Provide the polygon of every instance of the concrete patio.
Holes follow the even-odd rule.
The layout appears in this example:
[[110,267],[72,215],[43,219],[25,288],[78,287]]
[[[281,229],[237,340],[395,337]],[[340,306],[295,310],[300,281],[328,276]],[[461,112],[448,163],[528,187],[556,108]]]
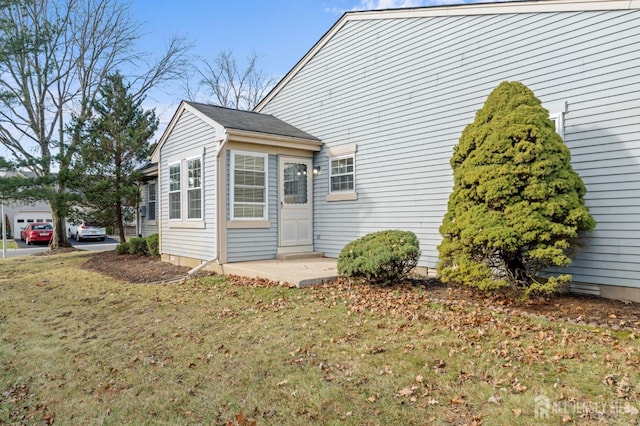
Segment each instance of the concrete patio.
[[329,282],[338,277],[337,268],[337,260],[324,257],[311,257],[313,258],[289,259],[280,259],[231,263],[222,265],[222,270],[224,274],[234,275],[253,278],[263,278],[279,282],[284,282],[296,287],[302,287],[321,284]]

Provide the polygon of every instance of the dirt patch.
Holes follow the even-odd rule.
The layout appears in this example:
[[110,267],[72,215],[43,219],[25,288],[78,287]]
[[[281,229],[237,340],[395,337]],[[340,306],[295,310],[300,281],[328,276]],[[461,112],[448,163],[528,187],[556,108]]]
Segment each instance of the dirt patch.
[[594,296],[576,294],[572,293],[559,294],[550,299],[535,299],[522,304],[498,294],[489,296],[485,293],[465,287],[445,285],[434,279],[429,289],[431,298],[437,300],[446,302],[459,301],[476,306],[483,306],[517,315],[532,316],[541,316],[551,319],[584,325],[601,326],[606,326],[616,330],[624,330],[640,332],[640,304],[629,301],[612,300]]
[[138,255],[119,255],[112,251],[107,252],[99,252],[92,255],[82,267],[85,269],[95,271],[114,278],[132,283],[159,283],[172,281],[181,279],[186,277],[188,272],[192,268],[174,265],[170,263],[161,261],[159,257],[155,257]]
[[[445,285],[434,279],[424,281],[415,281],[411,283],[400,283],[391,287],[379,288],[371,287],[371,293],[399,290],[406,291],[408,285],[415,291],[428,291],[429,299],[437,303],[459,303],[467,305],[487,307],[515,315],[536,315],[577,324],[606,326],[616,330],[628,330],[636,332],[640,331],[640,304],[627,301],[610,300],[597,297],[572,294],[561,294],[549,300],[541,299],[529,301],[525,304],[520,304],[500,295],[487,296],[487,294],[465,287]],[[99,252],[92,255],[83,267],[123,281],[134,283],[158,283],[179,280],[186,277],[190,268],[163,262],[157,257],[134,255],[118,255],[114,252]],[[253,286],[279,286],[280,284],[261,279],[253,279],[233,277],[233,282],[238,285]],[[333,285],[344,285],[344,281]]]

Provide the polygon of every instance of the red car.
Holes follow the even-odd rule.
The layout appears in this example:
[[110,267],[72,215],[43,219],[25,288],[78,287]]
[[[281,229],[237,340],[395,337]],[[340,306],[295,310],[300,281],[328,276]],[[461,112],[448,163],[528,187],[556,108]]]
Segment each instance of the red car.
[[48,243],[51,241],[53,232],[53,227],[51,223],[37,222],[35,223],[31,223],[25,228],[21,232],[21,240],[26,242],[27,246],[35,242],[44,242]]

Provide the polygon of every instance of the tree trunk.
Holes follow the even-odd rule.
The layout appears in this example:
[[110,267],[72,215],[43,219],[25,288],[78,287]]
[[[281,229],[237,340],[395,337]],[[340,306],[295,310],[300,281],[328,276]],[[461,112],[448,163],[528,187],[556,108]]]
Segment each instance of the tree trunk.
[[68,247],[72,247],[68,240],[67,235],[66,222],[66,218],[60,215],[57,208],[55,202],[50,202],[50,205],[53,222],[53,234],[49,246],[50,249],[54,249]]
[[120,242],[122,243],[126,242],[125,235],[124,223],[123,222],[122,207],[120,202],[119,201],[116,205],[116,216],[117,226],[119,230],[119,234]]
[[512,253],[506,260],[505,265],[508,271],[511,276],[512,281],[518,284],[528,284],[528,277],[527,272],[522,256],[518,253]]

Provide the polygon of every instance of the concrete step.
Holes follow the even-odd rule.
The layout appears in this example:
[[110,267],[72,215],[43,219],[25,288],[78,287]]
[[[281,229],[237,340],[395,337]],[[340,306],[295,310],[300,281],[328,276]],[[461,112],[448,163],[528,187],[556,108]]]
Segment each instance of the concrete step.
[[324,252],[313,252],[288,253],[277,254],[276,259],[279,260],[298,260],[303,259],[324,258]]

